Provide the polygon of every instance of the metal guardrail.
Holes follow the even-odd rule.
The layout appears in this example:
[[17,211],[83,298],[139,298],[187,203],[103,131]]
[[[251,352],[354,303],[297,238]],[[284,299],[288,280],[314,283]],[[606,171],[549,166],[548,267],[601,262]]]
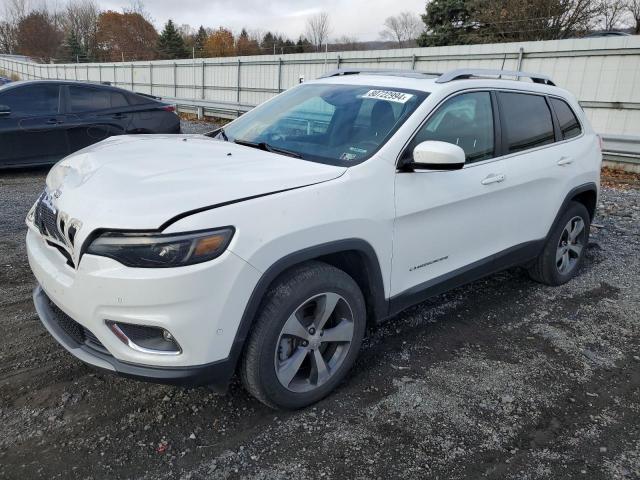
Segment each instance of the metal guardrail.
[[605,135],[603,138],[603,156],[605,160],[615,162],[632,164],[640,166],[640,136],[622,135]]
[[187,110],[195,110],[199,118],[204,118],[205,112],[211,115],[223,118],[235,118],[247,112],[255,107],[255,105],[251,105],[232,102],[213,101],[209,100],[195,99],[185,99],[169,97],[160,97],[162,101],[174,105],[180,110],[184,110],[185,106]]

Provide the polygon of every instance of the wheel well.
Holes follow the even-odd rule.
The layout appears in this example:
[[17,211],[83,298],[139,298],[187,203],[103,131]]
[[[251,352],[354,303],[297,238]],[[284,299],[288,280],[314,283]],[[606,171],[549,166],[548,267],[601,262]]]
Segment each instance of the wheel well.
[[571,200],[578,202],[582,204],[586,207],[592,221],[595,214],[597,199],[597,193],[593,190],[587,190],[574,195]]
[[343,271],[352,277],[358,285],[364,296],[367,310],[367,320],[368,324],[372,325],[385,316],[385,313],[380,311],[379,299],[384,296],[383,292],[378,291],[380,287],[376,284],[375,277],[375,273],[369,264],[369,260],[366,255],[359,251],[355,250],[348,250],[321,256],[314,259],[331,265]]

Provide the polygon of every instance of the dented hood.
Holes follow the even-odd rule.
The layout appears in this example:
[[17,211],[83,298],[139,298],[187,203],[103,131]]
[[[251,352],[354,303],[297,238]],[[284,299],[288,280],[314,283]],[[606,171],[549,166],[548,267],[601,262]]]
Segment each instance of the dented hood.
[[347,169],[298,159],[197,135],[142,135],[113,137],[71,155],[54,166],[47,178],[47,190],[53,192],[57,209],[82,222],[85,232],[87,228],[156,229],[174,217],[190,211],[322,182],[339,177]]

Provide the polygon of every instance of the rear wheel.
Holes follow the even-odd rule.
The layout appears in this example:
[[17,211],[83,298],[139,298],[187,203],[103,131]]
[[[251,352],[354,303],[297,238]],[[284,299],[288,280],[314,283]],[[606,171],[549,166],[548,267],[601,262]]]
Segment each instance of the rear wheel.
[[544,284],[556,286],[567,282],[575,276],[584,258],[585,251],[588,244],[590,225],[590,216],[585,206],[576,202],[571,202],[549,237],[542,253],[536,260],[534,264],[529,270],[531,278]]
[[286,273],[268,292],[248,342],[241,365],[241,375],[244,386],[251,394],[270,407],[290,409],[302,408],[319,400],[332,391],[346,375],[356,359],[365,332],[366,312],[363,296],[355,281],[344,272],[332,266],[319,262],[310,262]]

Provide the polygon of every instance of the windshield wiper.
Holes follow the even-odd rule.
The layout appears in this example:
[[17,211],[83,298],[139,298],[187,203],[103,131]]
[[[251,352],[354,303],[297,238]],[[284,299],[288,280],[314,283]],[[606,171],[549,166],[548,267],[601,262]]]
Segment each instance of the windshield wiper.
[[241,145],[259,149],[273,153],[281,154],[296,158],[304,158],[299,153],[284,149],[272,146],[265,142],[253,142],[240,139],[235,139],[234,143]]
[[224,127],[219,127],[209,132],[204,133],[204,136],[215,138],[219,133],[225,141],[229,141],[229,140],[224,130]]

